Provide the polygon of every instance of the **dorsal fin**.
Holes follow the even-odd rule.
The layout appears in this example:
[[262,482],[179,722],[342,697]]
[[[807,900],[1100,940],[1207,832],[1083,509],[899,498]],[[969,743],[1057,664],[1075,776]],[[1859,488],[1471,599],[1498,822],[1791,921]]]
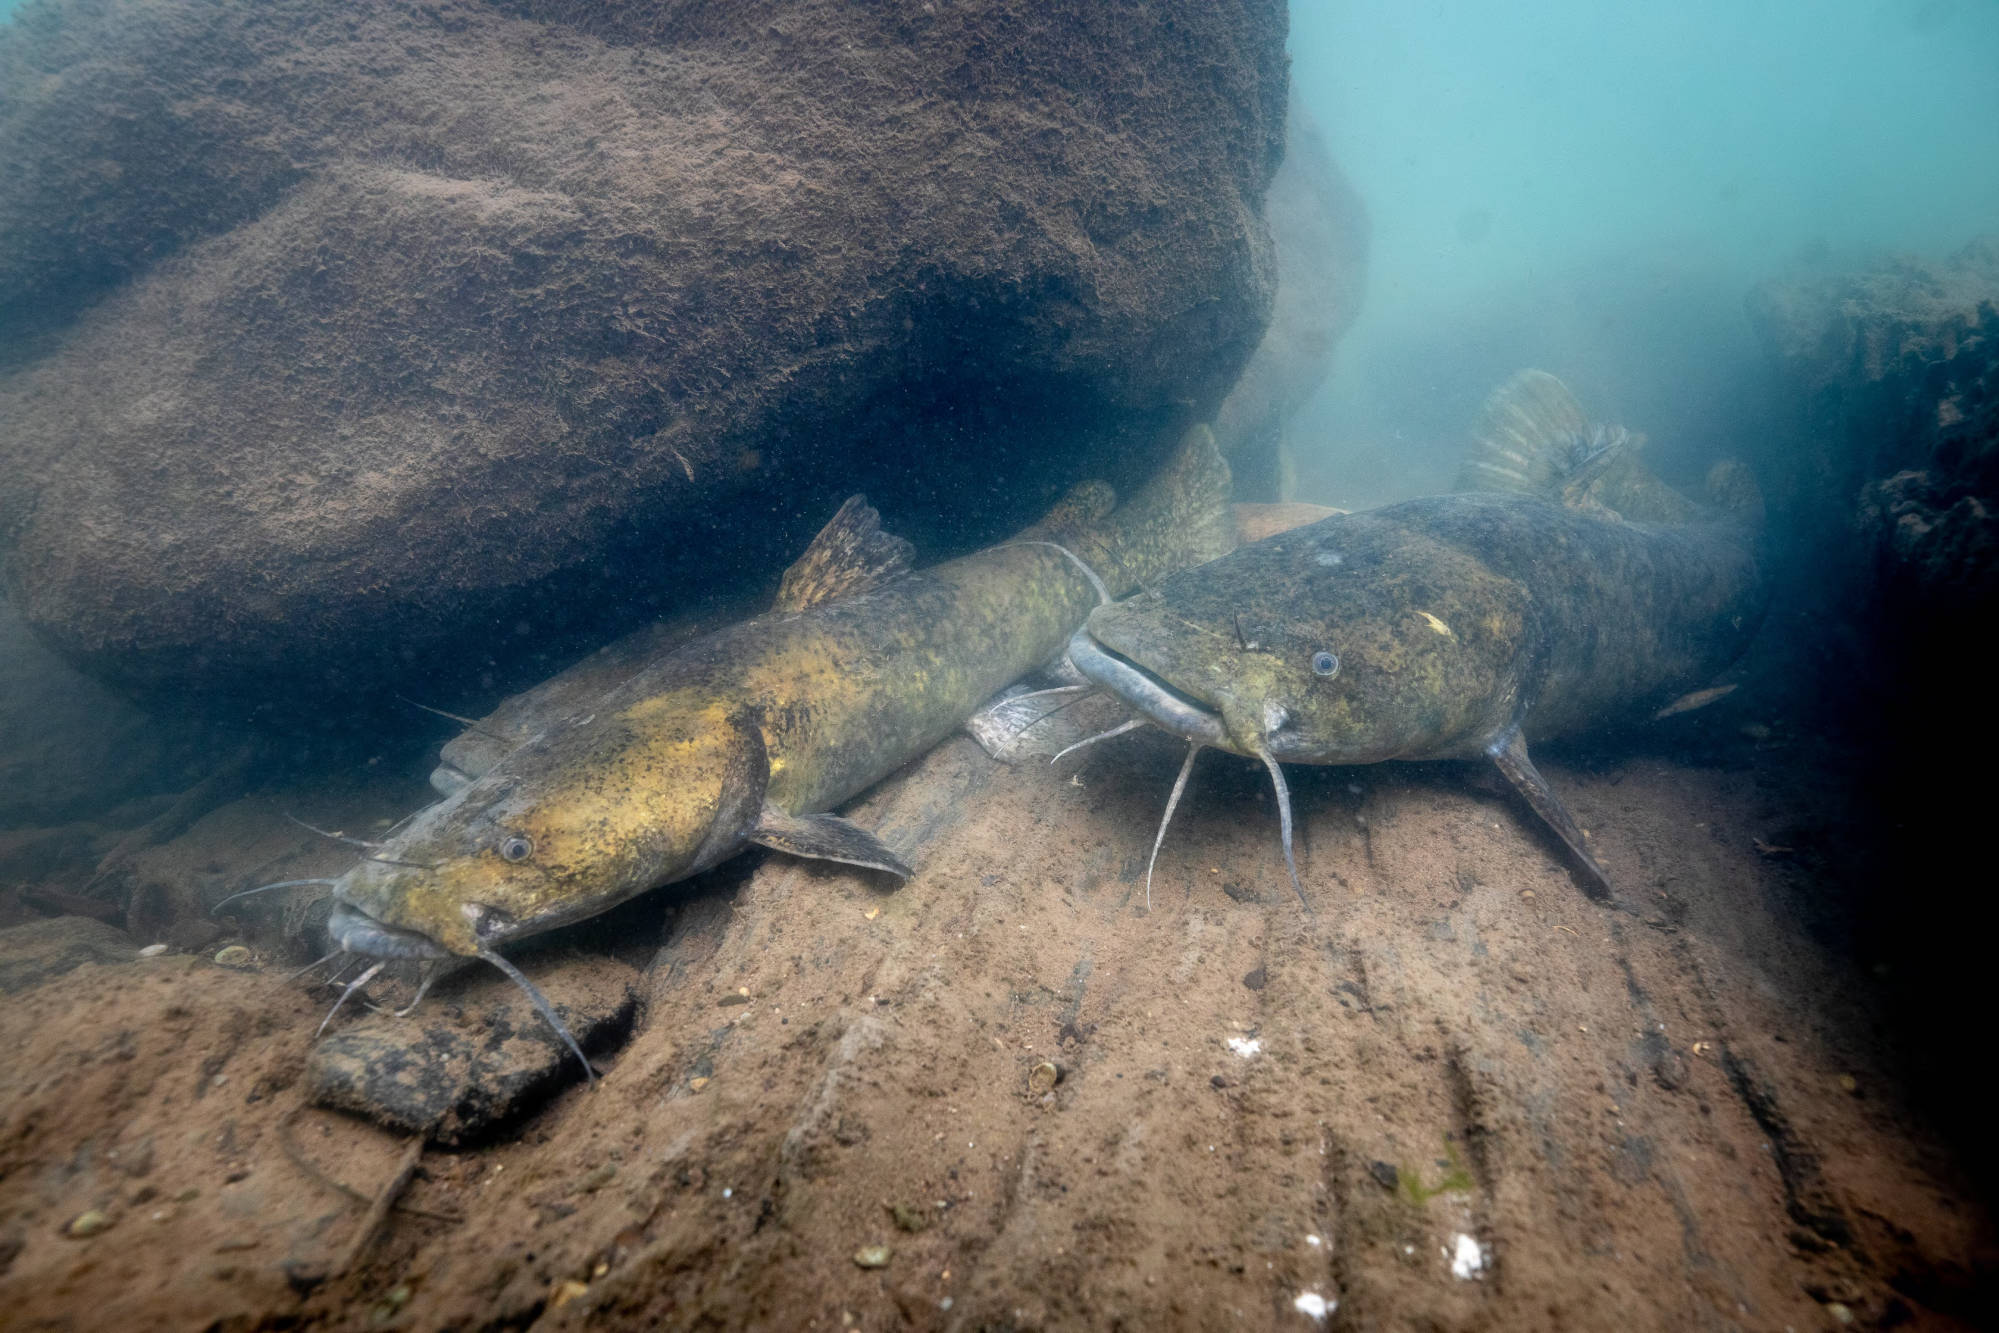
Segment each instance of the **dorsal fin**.
[[1569,388],[1548,372],[1530,369],[1517,372],[1490,395],[1482,409],[1472,445],[1456,481],[1459,490],[1513,491],[1537,495],[1568,507],[1637,522],[1669,524],[1689,521],[1696,513],[1695,505],[1654,476],[1639,458],[1645,437],[1620,426],[1592,423]]
[[1522,492],[1554,498],[1579,470],[1602,457],[1607,451],[1624,446],[1630,437],[1619,427],[1592,426],[1568,386],[1548,372],[1530,369],[1517,372],[1487,398],[1474,433],[1473,445],[1460,470],[1457,489]]
[[772,608],[780,612],[797,612],[880,583],[910,570],[915,552],[909,541],[881,531],[879,515],[861,494],[850,497],[799,558],[784,573]]

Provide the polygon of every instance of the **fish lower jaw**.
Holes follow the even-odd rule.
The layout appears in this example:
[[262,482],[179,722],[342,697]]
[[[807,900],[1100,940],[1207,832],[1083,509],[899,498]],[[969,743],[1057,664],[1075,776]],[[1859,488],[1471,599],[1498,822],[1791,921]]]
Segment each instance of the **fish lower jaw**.
[[1193,743],[1239,752],[1221,715],[1188,697],[1136,663],[1097,642],[1085,627],[1072,636],[1068,649],[1069,661],[1085,676],[1164,729]]
[[336,900],[326,928],[330,941],[346,952],[379,959],[434,959],[452,956],[453,951],[426,935],[387,925],[350,903]]

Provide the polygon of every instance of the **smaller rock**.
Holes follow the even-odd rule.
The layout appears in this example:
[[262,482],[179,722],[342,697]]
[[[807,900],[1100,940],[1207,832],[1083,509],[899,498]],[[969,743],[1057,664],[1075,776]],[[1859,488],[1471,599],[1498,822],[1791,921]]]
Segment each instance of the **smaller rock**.
[[1368,1171],[1372,1178],[1385,1189],[1394,1190],[1398,1188],[1400,1181],[1400,1173],[1397,1167],[1384,1161],[1376,1160],[1369,1164]]
[[85,1239],[96,1235],[108,1229],[112,1224],[112,1220],[104,1211],[92,1209],[80,1214],[69,1222],[63,1230],[63,1234],[72,1239]]
[[919,1210],[897,1203],[888,1206],[896,1226],[902,1231],[910,1233],[920,1233],[928,1227],[928,1221]]
[[556,1287],[550,1297],[550,1308],[559,1308],[586,1294],[588,1290],[588,1283],[575,1279],[567,1279]]
[[162,956],[168,952],[169,946],[161,941],[148,945],[138,950],[136,955],[140,958],[152,958]]
[[854,1254],[853,1259],[857,1266],[866,1269],[879,1269],[887,1266],[893,1255],[889,1246],[878,1244],[863,1247]]
[[213,960],[217,965],[234,969],[245,970],[254,968],[254,960],[251,950],[240,944],[225,946],[215,954]]
[[408,1302],[413,1294],[412,1288],[405,1283],[396,1286],[384,1294],[372,1311],[372,1320],[377,1323],[385,1323],[394,1318]]
[[45,982],[86,963],[130,963],[135,956],[135,943],[128,934],[99,920],[80,916],[61,916],[0,930],[0,993],[14,994]]
[[1030,1071],[1028,1083],[1030,1092],[1038,1095],[1051,1091],[1061,1079],[1061,1072],[1058,1066],[1048,1061],[1042,1061]]
[[[366,1017],[320,1040],[306,1061],[308,1097],[316,1104],[358,1114],[401,1133],[423,1132],[442,1147],[460,1147],[490,1139],[525,1118],[556,1092],[584,1076],[573,1055],[535,1011],[529,1000],[503,977],[481,971],[460,974],[439,986],[457,992],[449,997],[434,992],[426,1007],[405,1020],[384,1012]],[[530,955],[523,965],[587,1053],[615,1047],[628,1036],[637,1013],[639,973],[632,966],[597,954],[549,952]]]

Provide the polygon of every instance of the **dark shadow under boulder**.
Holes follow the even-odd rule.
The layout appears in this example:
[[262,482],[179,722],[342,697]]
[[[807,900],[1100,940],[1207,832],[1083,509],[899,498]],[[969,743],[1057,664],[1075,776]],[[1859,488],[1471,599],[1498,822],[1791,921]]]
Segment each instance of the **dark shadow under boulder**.
[[1129,484],[1182,420],[1212,413],[1260,337],[1274,286],[1262,198],[1281,153],[1285,87],[1282,5],[1115,4],[1082,11],[1005,2],[886,8],[819,1],[757,7],[195,5],[75,2],[33,9],[0,35],[0,334],[37,337],[0,379],[0,526],[9,595],[39,633],[89,670],[147,694],[284,700],[502,675],[523,644],[567,631],[599,640],[699,590],[773,573],[842,495],[864,487],[901,529],[933,551],[990,540],[1087,474]]

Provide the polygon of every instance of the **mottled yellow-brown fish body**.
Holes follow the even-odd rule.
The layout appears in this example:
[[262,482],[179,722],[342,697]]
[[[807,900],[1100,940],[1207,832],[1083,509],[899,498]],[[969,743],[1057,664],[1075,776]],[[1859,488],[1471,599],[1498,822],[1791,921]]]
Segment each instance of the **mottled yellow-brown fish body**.
[[[595,914],[650,888],[697,873],[752,844],[908,874],[897,856],[862,830],[826,812],[938,743],[1003,686],[1054,658],[1101,597],[1080,565],[1088,565],[1114,594],[1223,553],[1234,543],[1227,503],[1228,474],[1205,428],[1194,430],[1162,473],[1126,506],[1109,512],[1103,487],[1085,487],[1022,538],[916,573],[885,557],[872,512],[851,502],[788,578],[778,609],[682,644],[645,663],[626,681],[529,736],[460,791],[420,813],[379,852],[339,881],[333,931],[345,948],[379,956],[487,953],[501,943]],[[849,587],[841,569],[864,571]]]

